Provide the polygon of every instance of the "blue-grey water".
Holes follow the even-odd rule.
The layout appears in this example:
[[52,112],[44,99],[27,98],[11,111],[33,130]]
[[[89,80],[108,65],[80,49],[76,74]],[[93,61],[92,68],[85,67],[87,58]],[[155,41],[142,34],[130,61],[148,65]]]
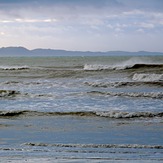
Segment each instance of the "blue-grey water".
[[109,162],[119,161],[152,162],[159,162],[163,161],[163,56],[129,57],[124,57],[120,56],[116,57],[81,57],[0,57],[0,156],[1,162],[22,162],[26,160],[30,162],[41,160],[44,162]]

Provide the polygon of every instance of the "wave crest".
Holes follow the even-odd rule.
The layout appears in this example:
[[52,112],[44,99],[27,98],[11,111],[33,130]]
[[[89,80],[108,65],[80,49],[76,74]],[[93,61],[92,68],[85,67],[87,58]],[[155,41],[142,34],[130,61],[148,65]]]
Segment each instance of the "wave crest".
[[85,64],[84,66],[84,70],[92,71],[93,69],[93,71],[106,70],[119,70],[132,69],[149,68],[163,68],[163,64],[162,63],[154,62],[153,61],[148,59],[149,58],[143,58],[133,57],[129,59],[121,62],[116,62],[118,63],[108,65],[98,64]]
[[29,67],[25,65],[26,66],[1,66],[0,69],[5,70],[20,70],[31,69]]
[[132,79],[136,81],[144,81],[148,82],[153,81],[163,81],[163,74],[149,74],[143,73],[139,74],[138,73],[134,74]]
[[148,92],[150,93],[142,92],[144,93],[138,92],[106,92],[94,91],[90,91],[92,92],[88,92],[88,94],[95,94],[104,95],[113,96],[128,97],[138,97],[142,98],[140,97],[147,98],[152,98],[159,99],[163,99],[163,93],[161,92]]
[[94,65],[86,64],[84,66],[84,70],[91,71],[97,71],[104,70],[113,69],[113,67],[106,65],[92,64]]
[[19,94],[21,93],[19,91],[11,90],[0,90],[0,97],[12,97]]
[[133,144],[54,144],[38,143],[26,143],[22,145],[32,146],[36,146],[49,147],[47,146],[56,147],[62,147],[73,148],[71,147],[76,148],[135,148],[144,149],[142,148],[149,149],[163,149],[163,146],[161,145],[149,145]]
[[109,70],[118,70],[133,69],[148,68],[163,68],[163,64],[144,64],[146,63],[142,64],[136,64],[138,63],[130,65],[124,64],[120,64],[109,66],[110,65],[105,65],[91,64],[93,65],[85,64],[84,66],[84,70],[89,71],[94,71]]
[[161,113],[145,112],[127,112],[115,111],[111,111],[109,112],[96,112],[96,115],[103,117],[114,118],[118,119],[121,118],[138,118],[143,117],[143,118],[158,117],[162,117],[163,115],[162,111]]
[[87,111],[75,112],[42,112],[26,110],[21,110],[23,111],[0,111],[0,117],[6,117],[23,116],[76,116],[83,117],[81,116],[90,117],[101,117],[117,119],[124,119],[141,118],[148,118],[159,117],[163,117],[163,112],[130,112],[116,111],[112,111],[96,112],[92,111],[88,112]]
[[163,82],[159,81],[139,81],[133,82],[135,81],[129,82],[130,81],[126,82],[128,81],[124,82],[84,82],[84,84],[89,86],[96,87],[108,88],[109,87],[117,88],[121,87],[134,86],[148,85],[159,86],[163,86]]

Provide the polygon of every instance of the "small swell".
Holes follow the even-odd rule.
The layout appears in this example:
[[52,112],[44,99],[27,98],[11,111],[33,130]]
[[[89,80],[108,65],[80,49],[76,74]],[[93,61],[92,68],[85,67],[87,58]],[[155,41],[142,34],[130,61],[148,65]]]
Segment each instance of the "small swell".
[[24,115],[30,111],[0,111],[0,117],[14,117],[15,116]]
[[100,95],[106,95],[111,96],[126,97],[131,97],[146,98],[150,98],[159,99],[163,99],[163,93],[161,92],[148,92],[150,93],[142,92],[144,93],[138,92],[106,92],[94,91],[90,91],[92,92],[88,92],[88,94],[97,95],[95,94]]
[[[7,98],[5,99],[14,97],[25,98],[50,98],[48,97],[53,98],[51,97],[55,98],[56,97],[50,94],[37,94],[23,93],[19,91],[13,90],[0,90],[0,98]],[[36,84],[40,84],[38,83],[33,83]]]
[[163,86],[163,82],[159,81],[135,81],[137,82],[131,81],[133,82],[84,82],[84,84],[92,87],[99,87],[106,88],[110,87],[117,88],[122,87],[137,86],[145,85],[156,86]]
[[0,96],[1,98],[6,97],[12,97],[17,95],[21,93],[19,91],[11,90],[0,90]]
[[90,117],[101,117],[117,119],[124,119],[141,118],[148,118],[159,117],[163,117],[163,112],[130,112],[114,111],[96,112],[92,111],[88,112],[84,111],[80,112],[42,112],[26,110],[21,110],[23,111],[0,111],[0,117],[9,117],[24,116],[26,117],[31,116],[29,117],[36,116],[67,116]]
[[100,87],[104,88],[113,87],[122,87],[120,86],[125,85],[128,83],[122,82],[106,82],[108,83],[104,82],[84,82],[84,84],[92,87]]
[[0,148],[1,151],[23,151],[23,149],[19,148]]
[[43,83],[39,82],[30,82],[16,81],[7,81],[1,84],[8,85],[39,85]]
[[161,145],[149,145],[133,144],[54,144],[38,143],[26,143],[22,145],[33,146],[49,147],[59,147],[74,148],[134,148],[138,149],[136,148],[141,149],[163,149],[163,146]]
[[16,111],[0,111],[0,117],[9,117],[13,116],[11,117],[16,116],[94,116],[97,115],[93,112],[40,112],[36,111],[24,110],[20,111],[22,110],[18,111],[20,110]]
[[19,84],[21,82],[15,81],[6,81],[8,82],[4,82],[3,84],[8,85],[15,84]]

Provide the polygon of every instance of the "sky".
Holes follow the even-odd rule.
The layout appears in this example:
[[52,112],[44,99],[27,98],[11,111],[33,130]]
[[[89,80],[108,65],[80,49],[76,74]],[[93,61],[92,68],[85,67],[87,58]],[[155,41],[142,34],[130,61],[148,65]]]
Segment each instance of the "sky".
[[22,46],[29,49],[42,48],[59,49],[79,51],[115,51],[119,50],[124,51],[152,51],[163,52],[163,0],[0,0],[0,47],[15,46]]

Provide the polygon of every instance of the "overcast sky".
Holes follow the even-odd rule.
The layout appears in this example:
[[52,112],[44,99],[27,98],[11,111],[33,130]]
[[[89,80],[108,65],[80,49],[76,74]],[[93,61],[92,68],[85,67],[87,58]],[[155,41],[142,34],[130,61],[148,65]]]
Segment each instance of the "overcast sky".
[[0,47],[13,46],[23,46],[30,49],[39,48],[45,48],[90,51],[109,51],[113,50],[136,51],[144,50],[149,51],[156,51],[163,52],[163,0],[0,0]]

